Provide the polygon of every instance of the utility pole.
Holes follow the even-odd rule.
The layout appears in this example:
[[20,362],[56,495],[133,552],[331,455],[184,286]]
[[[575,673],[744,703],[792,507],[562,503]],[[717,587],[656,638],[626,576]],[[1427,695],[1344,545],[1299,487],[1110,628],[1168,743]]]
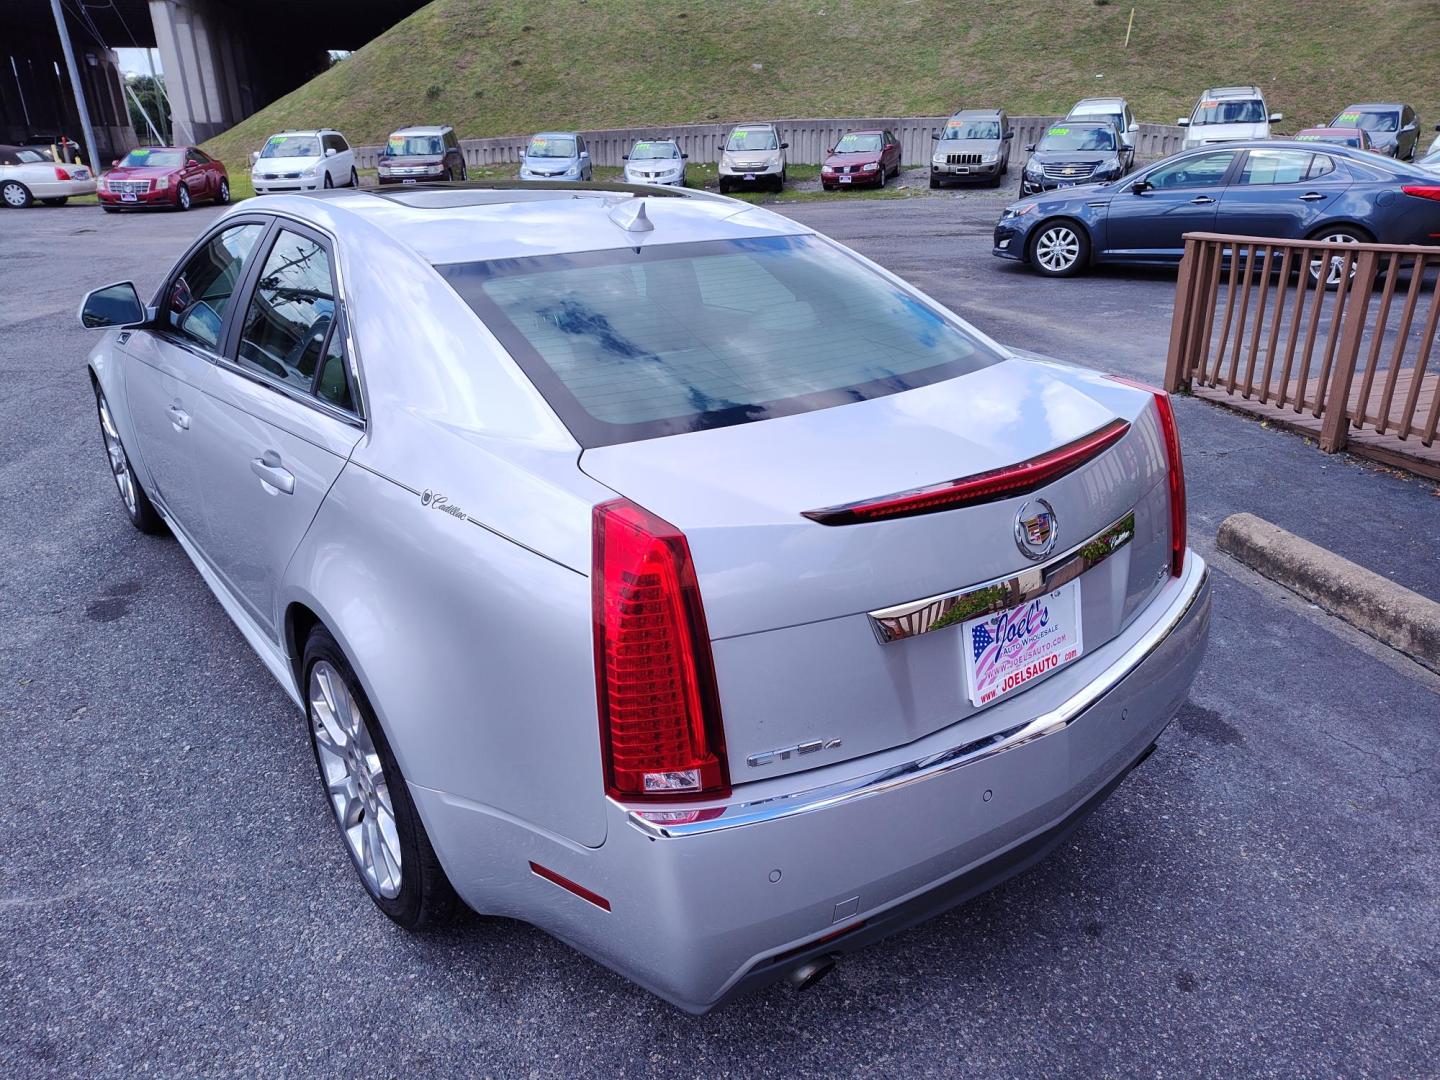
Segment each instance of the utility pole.
[[100,156],[91,123],[76,61],[68,30],[60,4],[60,0],[51,0],[51,6],[65,59],[89,157],[89,166],[93,174],[98,176],[100,169]]

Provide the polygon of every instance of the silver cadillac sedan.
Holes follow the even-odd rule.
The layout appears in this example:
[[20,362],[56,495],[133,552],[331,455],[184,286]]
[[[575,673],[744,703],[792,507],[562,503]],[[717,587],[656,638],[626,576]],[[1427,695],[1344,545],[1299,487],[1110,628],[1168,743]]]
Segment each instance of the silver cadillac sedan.
[[638,186],[443,185],[256,198],[215,221],[143,304],[130,282],[95,290],[81,304],[82,323],[107,329],[88,359],[108,465],[133,525],[175,538],[306,720],[324,796],[365,890],[395,923],[419,930],[464,906],[536,924],[677,1005],[696,1014],[773,979],[808,986],[847,954],[959,903],[1043,858],[1143,760],[1188,692],[1209,632],[1207,567],[1186,545],[1185,491],[1175,421],[1164,393],[1008,350],[879,266],[786,218],[718,196]]

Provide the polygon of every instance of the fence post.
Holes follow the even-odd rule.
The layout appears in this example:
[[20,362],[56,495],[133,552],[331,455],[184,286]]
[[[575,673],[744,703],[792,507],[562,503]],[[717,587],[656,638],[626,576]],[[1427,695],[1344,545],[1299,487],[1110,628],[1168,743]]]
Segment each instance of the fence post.
[[1372,248],[1367,247],[1358,253],[1354,281],[1350,283],[1351,291],[1343,315],[1340,345],[1326,393],[1319,445],[1322,452],[1335,453],[1346,447],[1350,419],[1349,397],[1359,351],[1378,268],[1378,253]]
[[1185,247],[1178,274],[1170,340],[1163,386],[1169,394],[1190,388],[1189,358],[1185,347],[1190,335],[1190,323],[1193,318],[1192,292],[1195,281],[1195,267],[1200,245],[1193,236],[1187,234],[1184,238]]

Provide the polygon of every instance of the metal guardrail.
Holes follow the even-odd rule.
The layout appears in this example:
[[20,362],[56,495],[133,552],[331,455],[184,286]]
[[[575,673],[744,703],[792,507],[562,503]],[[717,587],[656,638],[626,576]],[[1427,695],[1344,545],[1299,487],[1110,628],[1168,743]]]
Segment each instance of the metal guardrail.
[[1440,249],[1420,246],[1285,240],[1207,233],[1187,233],[1178,282],[1165,379],[1167,391],[1187,391],[1315,436],[1324,453],[1346,449],[1440,479],[1440,448],[1435,445],[1440,415],[1440,378],[1431,362],[1440,321],[1440,291],[1431,272],[1440,267]]
[[[902,145],[903,162],[917,166],[929,163],[932,147],[931,135],[943,129],[947,116],[928,117],[867,117],[776,120],[782,141],[789,142],[788,161],[797,164],[820,164],[829,150],[847,130],[889,128]],[[696,164],[718,161],[722,143],[735,124],[716,124],[659,126],[582,131],[591,151],[593,164],[604,166],[620,166],[633,143],[642,139],[674,138]],[[461,146],[470,168],[518,163],[530,138],[529,134],[479,139],[461,139]],[[1175,125],[1141,124],[1136,141],[1137,158],[1161,158],[1180,149],[1185,130]],[[1037,141],[1057,116],[1010,116],[1010,124],[1014,132],[1011,161],[1012,170],[1021,166],[1028,157],[1023,148]],[[357,166],[370,169],[377,165],[382,146],[356,146]]]

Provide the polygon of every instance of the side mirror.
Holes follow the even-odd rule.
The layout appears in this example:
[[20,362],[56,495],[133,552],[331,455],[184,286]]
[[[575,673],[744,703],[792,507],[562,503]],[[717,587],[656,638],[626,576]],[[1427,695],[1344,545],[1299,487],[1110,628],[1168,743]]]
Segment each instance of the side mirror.
[[111,163],[112,167],[119,167],[119,159],[112,159]]
[[86,294],[80,305],[79,316],[81,325],[86,328],[122,327],[143,325],[147,320],[145,309],[141,304],[134,284],[128,280],[93,290]]
[[826,151],[827,155],[832,154],[836,151],[834,146],[829,146]]
[[337,151],[333,147],[325,149],[325,157],[328,158],[332,157],[336,155]]
[[1005,140],[1012,140],[1015,134],[1013,130],[1007,130],[1002,137]]
[[1127,129],[1127,132],[1136,132],[1139,130],[1139,126],[1138,122],[1132,122]]
[[1283,113],[1276,112],[1270,114],[1268,119],[1270,123],[1281,122],[1284,118]]
[[622,160],[629,160],[630,155],[626,154],[622,155]]
[[1416,122],[1412,122],[1406,125],[1400,130],[1403,132],[1409,132],[1417,130],[1418,126]]
[[780,149],[787,149],[789,146],[789,142],[780,142]]
[[1183,117],[1177,119],[1177,125],[1181,127],[1190,127],[1190,119]]
[[1138,180],[1132,185],[1130,190],[1133,195],[1143,195],[1153,189],[1153,184],[1146,180]]
[[682,153],[681,156],[682,159],[688,160],[689,156],[688,153]]
[[579,155],[580,158],[587,158],[590,156],[588,150],[582,150]]
[[1036,149],[1036,144],[1028,144],[1024,147],[1025,153],[1034,153]]
[[1135,141],[1127,139],[1122,139],[1121,142],[1122,149],[1129,151],[1133,151],[1135,148]]

